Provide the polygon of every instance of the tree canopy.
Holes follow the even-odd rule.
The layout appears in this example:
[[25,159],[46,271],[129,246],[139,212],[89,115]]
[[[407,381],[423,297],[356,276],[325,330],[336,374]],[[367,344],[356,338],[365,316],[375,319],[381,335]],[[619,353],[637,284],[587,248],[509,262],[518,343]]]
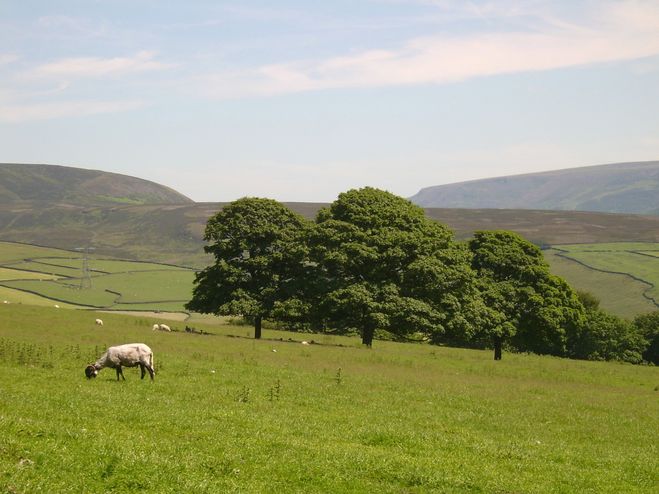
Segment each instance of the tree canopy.
[[577,331],[582,321],[584,309],[575,292],[560,278],[551,274],[540,249],[517,234],[506,231],[479,231],[469,243],[473,256],[472,266],[481,279],[480,287],[486,304],[491,310],[492,322],[483,328],[485,333],[492,337],[497,358],[500,354],[501,345],[507,340],[518,350],[557,355],[565,355],[567,351],[568,333]]
[[242,315],[254,321],[256,338],[261,338],[261,320],[271,315],[277,302],[285,301],[294,290],[293,286],[303,264],[303,242],[306,220],[277,201],[260,198],[243,198],[229,204],[208,220],[204,238],[209,243],[204,250],[215,257],[214,264],[199,272],[196,277],[192,300],[186,304],[186,309],[221,315]]
[[371,346],[375,330],[385,330],[396,338],[422,337],[445,332],[446,326],[458,320],[449,312],[456,307],[453,298],[459,298],[462,286],[470,283],[468,259],[453,243],[452,234],[445,226],[427,218],[423,209],[404,199],[382,190],[367,187],[342,193],[330,207],[318,213],[315,226],[310,232],[309,249],[316,289],[315,317],[327,325],[342,331],[356,330],[361,334],[363,343]]
[[245,197],[230,204],[208,220],[205,233],[206,251],[214,256],[214,263],[197,274],[192,299],[185,308],[206,313],[242,316],[254,322],[255,337],[260,339],[262,319],[269,318],[290,328],[360,334],[364,344],[371,346],[377,332],[397,340],[427,341],[437,344],[494,348],[495,359],[500,359],[504,347],[513,350],[577,358],[657,362],[659,312],[637,317],[632,323],[605,313],[591,294],[575,292],[564,280],[552,274],[539,248],[510,231],[478,231],[469,242],[457,243],[448,227],[427,217],[423,209],[389,192],[368,187],[344,192],[330,206],[319,211],[314,223],[306,220],[275,200]]

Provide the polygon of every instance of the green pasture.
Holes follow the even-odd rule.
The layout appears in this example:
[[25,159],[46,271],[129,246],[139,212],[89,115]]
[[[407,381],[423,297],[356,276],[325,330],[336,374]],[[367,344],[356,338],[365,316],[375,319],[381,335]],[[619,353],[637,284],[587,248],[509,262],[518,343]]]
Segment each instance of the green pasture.
[[69,251],[47,247],[42,247],[34,245],[0,241],[0,264],[5,264],[12,261],[21,260],[28,258],[43,257],[72,257],[76,253]]
[[543,251],[545,258],[550,265],[552,272],[568,281],[571,286],[577,290],[589,292],[596,296],[600,301],[600,308],[624,318],[631,319],[638,315],[658,309],[653,303],[642,295],[648,289],[648,285],[623,274],[614,274],[598,271],[582,265],[572,260],[557,255],[558,251],[551,249]]
[[68,304],[60,301],[54,301],[35,294],[30,293],[15,289],[8,288],[4,286],[0,286],[0,298],[4,303],[5,299],[8,303],[52,307],[58,305],[63,308],[73,308],[78,306],[72,304]]
[[23,291],[24,296],[18,297],[13,291],[9,294],[13,300],[29,300],[34,302],[38,296],[45,297],[38,305],[51,305],[53,300],[75,305],[133,310],[183,311],[185,303],[191,298],[194,275],[194,271],[188,268],[162,264],[109,259],[89,259],[88,264],[91,276],[91,287],[81,289],[82,259],[73,257],[65,251],[4,242],[0,242],[0,282],[4,290]]
[[115,274],[92,277],[92,288],[80,289],[80,279],[36,280],[28,280],[6,281],[2,282],[4,286],[39,294],[52,299],[64,301],[74,304],[98,307],[111,307],[118,303],[120,309],[127,304],[141,304],[140,309],[148,308],[162,309],[158,302],[170,304],[178,310],[183,310],[183,304],[191,298],[194,272],[188,270],[170,271],[155,271]]
[[0,281],[14,280],[27,279],[51,279],[55,276],[43,273],[27,271],[16,269],[0,267]]
[[655,253],[659,253],[659,243],[647,242],[611,242],[609,243],[587,243],[573,244],[557,245],[556,247],[562,250],[564,249],[570,252],[603,252],[607,251],[614,252],[630,252],[634,251]]
[[[354,338],[265,331],[261,342],[245,337],[245,327],[198,324],[213,335],[153,332],[150,328],[156,319],[103,313],[104,327],[92,323],[99,313],[12,305],[0,306],[0,492],[208,493],[229,492],[254,493],[396,493],[455,492],[510,493],[655,493],[659,468],[659,368],[508,354],[499,363],[488,352],[377,341],[373,349],[362,348]],[[137,369],[125,369],[126,382],[116,382],[114,370],[104,369],[96,380],[86,380],[82,369],[110,344],[144,341],[155,351],[156,381],[140,380]],[[317,344],[300,345],[302,337]]]
[[50,258],[46,258],[49,260],[45,262],[38,260],[31,260],[16,262],[4,265],[16,269],[38,273],[43,273],[52,277],[81,277],[81,267],[76,268],[60,264],[56,264],[57,260]]
[[[632,243],[630,244],[591,244],[588,249],[582,243],[577,246],[567,245],[558,246],[562,256],[579,262],[593,269],[602,271],[627,274],[632,278],[645,282],[648,286],[644,294],[659,304],[659,258],[647,255],[639,249],[639,245],[652,246],[656,248],[659,244],[642,244]],[[616,246],[615,250],[608,246]],[[649,247],[644,250],[651,251]]]
[[[178,266],[137,261],[108,259],[99,259],[91,257],[88,260],[88,267],[90,271],[101,273],[117,273],[143,271],[149,271],[179,270],[184,269]],[[73,269],[76,276],[80,276],[83,262],[81,258],[39,258],[38,262],[43,264],[67,267]]]

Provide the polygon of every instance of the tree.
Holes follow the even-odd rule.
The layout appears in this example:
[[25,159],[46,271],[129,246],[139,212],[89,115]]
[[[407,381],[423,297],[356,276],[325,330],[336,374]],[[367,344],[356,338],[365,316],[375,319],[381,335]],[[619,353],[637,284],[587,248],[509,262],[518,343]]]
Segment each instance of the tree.
[[295,284],[303,267],[304,253],[303,237],[307,221],[277,201],[259,198],[243,198],[229,204],[207,221],[204,239],[211,244],[205,247],[205,251],[215,257],[215,263],[196,274],[192,300],[186,304],[186,309],[219,315],[241,315],[254,321],[255,339],[261,338],[262,320],[271,315],[277,303],[285,302],[295,291]]
[[645,348],[642,355],[643,359],[647,362],[651,362],[655,365],[659,365],[659,310],[638,316],[634,319],[633,324],[639,334],[643,336],[646,341]]
[[618,360],[637,364],[642,362],[646,341],[633,324],[614,315],[608,314],[600,309],[596,308],[586,310],[586,316],[581,329],[569,343],[569,357],[591,360]]
[[313,270],[314,289],[309,292],[315,299],[311,305],[317,323],[341,332],[358,331],[361,335],[363,344],[371,347],[376,329],[384,330],[400,339],[443,333],[454,318],[450,313],[451,304],[457,306],[451,296],[459,300],[460,284],[469,283],[459,277],[470,270],[464,252],[453,251],[452,233],[444,226],[426,217],[423,209],[402,198],[381,190],[368,187],[342,193],[330,207],[320,211],[309,237],[310,260]]
[[475,233],[469,245],[473,255],[472,267],[481,279],[480,287],[481,293],[490,313],[482,333],[491,338],[495,351],[495,359],[501,358],[501,346],[507,341],[517,350],[546,354],[566,355],[568,334],[576,332],[582,322],[584,309],[575,293],[564,280],[551,274],[539,248],[513,232],[503,231],[481,231]]

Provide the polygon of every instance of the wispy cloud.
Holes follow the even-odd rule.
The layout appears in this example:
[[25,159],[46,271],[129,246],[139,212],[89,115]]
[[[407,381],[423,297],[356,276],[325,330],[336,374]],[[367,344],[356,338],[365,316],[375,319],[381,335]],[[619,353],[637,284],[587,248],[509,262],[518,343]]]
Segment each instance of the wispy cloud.
[[50,102],[38,104],[34,103],[28,104],[4,104],[0,101],[0,123],[17,123],[38,120],[45,120],[66,117],[82,117],[91,115],[123,112],[137,109],[143,107],[145,103],[138,101],[95,101],[91,100],[83,101],[72,101]]
[[168,69],[174,67],[175,65],[154,60],[156,53],[149,51],[141,51],[130,57],[117,57],[111,58],[89,57],[66,58],[38,66],[31,71],[31,75],[43,77],[74,77],[78,78],[87,77],[104,77],[139,72]]
[[17,56],[12,54],[4,54],[0,53],[0,67],[4,65],[7,65],[19,59]]
[[[319,60],[306,60],[271,64],[238,72],[213,74],[203,78],[206,94],[218,98],[231,98],[258,95],[269,95],[336,88],[351,88],[456,82],[476,77],[519,72],[547,70],[606,62],[635,59],[659,54],[659,3],[633,0],[598,5],[588,19],[576,24],[547,16],[547,21],[542,28],[512,32],[492,32],[418,37],[407,41],[396,49],[367,51]],[[480,5],[478,15],[487,10],[485,5]]]

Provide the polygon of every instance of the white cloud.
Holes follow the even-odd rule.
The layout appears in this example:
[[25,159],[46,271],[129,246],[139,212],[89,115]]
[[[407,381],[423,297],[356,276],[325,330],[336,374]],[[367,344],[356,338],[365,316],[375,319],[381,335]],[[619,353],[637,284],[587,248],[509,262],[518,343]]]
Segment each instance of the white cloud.
[[[259,96],[336,88],[449,83],[476,77],[519,72],[547,70],[598,63],[637,59],[659,54],[659,4],[633,0],[598,5],[589,19],[577,25],[547,16],[546,21],[541,28],[511,32],[496,32],[455,35],[439,35],[413,38],[393,50],[373,50],[320,60],[310,60],[271,64],[239,72],[215,74],[201,79],[207,95],[218,98]],[[488,12],[487,5],[482,5],[477,11]]]
[[43,120],[66,117],[78,117],[99,114],[115,113],[133,110],[144,106],[144,103],[137,101],[62,101],[60,102],[51,102],[39,104],[35,103],[23,104],[6,104],[0,103],[0,123],[15,123],[38,120]]
[[0,67],[4,65],[7,65],[17,60],[19,58],[15,55],[11,54],[4,54],[0,53]]
[[39,66],[32,70],[30,74],[41,77],[104,77],[138,72],[167,69],[173,67],[174,65],[156,61],[154,52],[146,51],[141,51],[130,57],[117,57],[111,58],[89,57],[66,58]]

